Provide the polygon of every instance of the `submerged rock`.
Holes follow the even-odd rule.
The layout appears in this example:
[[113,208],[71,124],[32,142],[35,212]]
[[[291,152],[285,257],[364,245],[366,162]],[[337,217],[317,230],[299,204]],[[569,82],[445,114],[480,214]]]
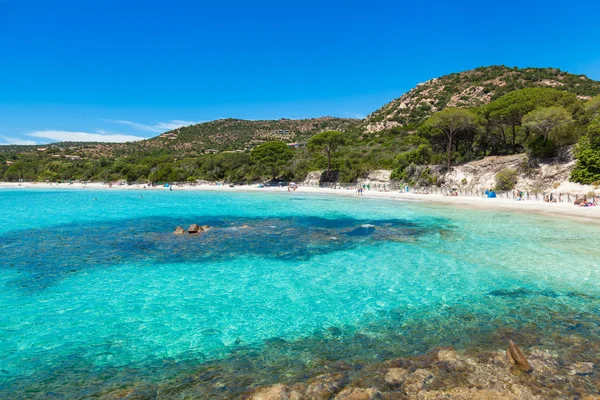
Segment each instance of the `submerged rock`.
[[311,383],[309,385],[306,391],[306,396],[311,399],[328,399],[340,391],[347,382],[347,377],[342,374],[334,374],[332,375],[323,375],[319,376]]
[[452,349],[443,349],[438,352],[437,357],[439,361],[447,362],[451,363],[456,362],[459,358],[459,357],[456,351]]
[[408,370],[401,368],[390,368],[386,374],[384,379],[386,383],[390,384],[391,385],[398,385],[402,384],[405,380],[408,374]]
[[439,390],[425,391],[418,393],[418,400],[445,400],[449,399],[458,400],[521,400],[523,399],[511,393],[495,391],[494,390],[471,388],[465,388],[459,387],[443,391]]
[[382,399],[382,394],[377,389],[373,388],[366,389],[358,388],[346,388],[335,397],[336,400],[378,400]]
[[211,227],[208,225],[202,225],[200,228],[204,231],[208,231]]
[[281,384],[259,389],[249,399],[256,400],[300,400],[302,397],[301,393],[291,389]]
[[516,345],[512,340],[509,340],[509,347],[507,350],[507,355],[508,361],[512,364],[516,365],[519,369],[523,371],[528,372],[532,371],[532,368],[530,364],[527,359],[522,352]]
[[571,365],[569,372],[569,375],[582,375],[580,376],[591,375],[594,371],[594,364],[590,362],[579,362]]
[[418,369],[407,377],[402,386],[403,390],[409,395],[418,393],[424,388],[428,381],[432,379],[433,375],[430,370],[424,369]]
[[180,226],[177,226],[174,231],[174,234],[177,235],[183,235],[187,232]]

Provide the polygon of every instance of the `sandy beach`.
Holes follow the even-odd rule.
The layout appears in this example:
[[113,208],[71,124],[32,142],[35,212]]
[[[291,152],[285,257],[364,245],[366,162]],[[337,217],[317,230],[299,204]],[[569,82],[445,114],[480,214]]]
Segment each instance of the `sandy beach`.
[[[308,187],[301,186],[294,193],[316,194],[366,198],[374,198],[424,202],[442,205],[484,210],[511,211],[541,214],[550,217],[561,217],[579,221],[596,223],[600,221],[600,206],[588,207],[578,207],[571,203],[547,203],[540,201],[530,200],[518,201],[510,199],[497,198],[491,199],[479,197],[453,197],[436,194],[425,194],[403,193],[396,191],[386,192],[371,190],[360,195],[354,190]],[[23,189],[100,190],[151,190],[167,191],[171,189],[162,186],[132,185],[112,185],[97,183],[63,183],[59,184],[39,183],[8,183],[4,182],[0,184],[0,189],[12,188],[17,190]],[[258,187],[258,185],[243,185],[232,187],[224,185],[199,184],[194,186],[190,185],[172,186],[172,191],[201,191],[274,192],[287,193],[287,187]]]

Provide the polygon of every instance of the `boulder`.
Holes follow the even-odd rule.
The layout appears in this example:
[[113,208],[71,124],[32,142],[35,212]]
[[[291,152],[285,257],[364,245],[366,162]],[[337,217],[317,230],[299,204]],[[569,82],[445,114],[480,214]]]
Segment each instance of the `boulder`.
[[189,226],[188,231],[189,234],[194,234],[198,233],[202,231],[202,229],[199,225],[195,224],[193,224]]
[[593,374],[594,370],[594,364],[590,362],[579,362],[571,365],[569,372],[569,375],[578,375],[582,376],[589,375]]
[[382,394],[377,389],[373,388],[366,389],[358,388],[348,388],[339,393],[335,398],[337,400],[378,400],[382,399]]
[[210,228],[210,226],[206,225],[202,225],[201,228],[203,231],[208,231]]
[[306,391],[306,396],[310,399],[328,399],[340,391],[347,382],[346,376],[339,374],[328,375],[320,375],[313,381],[310,383]]
[[174,231],[174,234],[177,235],[183,235],[187,232],[180,226],[177,226]]
[[398,385],[402,384],[405,380],[408,374],[408,370],[401,368],[390,368],[386,374],[384,379],[386,383],[390,384],[391,385]]
[[521,370],[525,372],[529,372],[533,370],[530,364],[527,359],[522,352],[516,345],[512,340],[509,340],[509,347],[507,350],[507,355],[508,361],[512,364],[517,366]]
[[289,400],[289,389],[285,386],[281,384],[278,384],[273,386],[259,389],[252,395],[251,400]]
[[452,363],[456,362],[459,358],[459,357],[456,351],[452,349],[443,349],[438,352],[437,357],[439,361]]
[[414,395],[421,391],[425,386],[429,380],[433,379],[433,375],[430,370],[424,369],[418,369],[407,377],[402,386],[405,393],[409,395]]

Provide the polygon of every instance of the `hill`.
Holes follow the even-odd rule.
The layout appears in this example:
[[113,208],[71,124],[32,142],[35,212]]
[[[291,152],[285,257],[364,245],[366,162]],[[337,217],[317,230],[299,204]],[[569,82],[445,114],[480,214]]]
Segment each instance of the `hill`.
[[353,119],[326,117],[306,119],[253,120],[224,119],[183,127],[147,140],[114,145],[112,149],[113,155],[168,154],[176,155],[177,157],[194,156],[207,152],[238,151],[248,150],[263,142],[274,140],[281,140],[289,143],[294,142],[305,142],[314,135],[323,131],[332,130],[346,130],[350,127],[359,124],[361,120]]
[[576,94],[581,99],[588,99],[600,93],[600,82],[591,79],[584,75],[575,75],[553,68],[512,68],[504,66],[490,66],[462,72],[449,74],[420,84],[405,94],[382,107],[368,116],[362,125],[369,132],[375,132],[396,127],[419,123],[432,114],[447,107],[478,107],[486,104],[511,91],[531,87],[550,87]]

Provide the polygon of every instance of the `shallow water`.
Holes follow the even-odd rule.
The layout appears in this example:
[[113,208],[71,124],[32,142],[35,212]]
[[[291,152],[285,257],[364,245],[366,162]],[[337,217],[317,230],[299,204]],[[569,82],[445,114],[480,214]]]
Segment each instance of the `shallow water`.
[[[204,376],[209,395],[237,395],[248,386],[307,378],[334,361],[367,365],[395,357],[420,354],[436,346],[495,348],[508,336],[550,346],[573,339],[595,341],[600,331],[600,237],[595,226],[528,214],[458,209],[407,202],[282,193],[219,193],[211,192],[0,190],[0,287],[0,398],[63,396],[69,398],[96,396],[120,387],[162,384],[163,390],[180,387],[191,376]],[[173,236],[175,225],[208,224],[214,228],[197,236]]]

